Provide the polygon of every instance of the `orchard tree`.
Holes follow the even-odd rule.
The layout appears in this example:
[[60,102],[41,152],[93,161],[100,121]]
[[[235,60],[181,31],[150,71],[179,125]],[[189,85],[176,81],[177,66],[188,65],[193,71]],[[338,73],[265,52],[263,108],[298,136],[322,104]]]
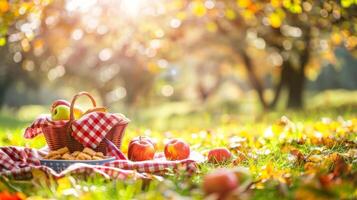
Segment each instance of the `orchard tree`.
[[36,57],[35,61],[40,69],[48,72],[48,78],[53,82],[72,84],[78,89],[94,89],[100,96],[105,105],[124,99],[126,104],[130,106],[147,99],[151,94],[154,78],[160,70],[156,64],[159,56],[160,50],[164,49],[166,44],[161,41],[164,31],[153,23],[160,21],[156,10],[148,10],[139,14],[139,8],[132,8],[123,1],[111,1],[91,2],[63,1],[57,0],[44,9],[39,34],[35,37],[33,53]]
[[42,8],[49,4],[47,1],[34,1],[36,2],[19,0],[17,1],[0,1],[0,81],[0,108],[3,106],[6,94],[10,88],[20,83],[29,88],[36,88],[39,86],[42,79],[41,74],[34,71],[34,63],[30,62],[24,62],[24,58],[27,57],[31,49],[31,42],[37,33],[38,28],[42,12]]
[[[185,1],[185,3],[177,3],[176,9],[177,17],[181,17],[182,24],[178,32],[190,31],[196,27],[206,27],[206,31],[201,33],[202,36],[196,39],[205,41],[198,44],[213,43],[229,46],[240,57],[252,86],[256,91],[263,108],[267,109],[275,107],[279,99],[282,89],[286,88],[288,95],[287,108],[301,108],[303,104],[303,97],[304,85],[307,73],[317,73],[319,62],[325,59],[332,59],[333,47],[342,45],[351,50],[355,49],[356,43],[356,25],[357,21],[355,9],[357,4],[353,1],[343,1],[339,2],[333,1],[254,1],[248,0],[226,1],[218,1],[208,0],[206,1]],[[266,98],[264,85],[260,73],[269,68],[276,84],[274,95],[270,101]],[[257,64],[257,51],[264,51],[267,55],[267,64]],[[204,48],[201,44],[198,48]]]
[[[14,83],[28,79],[38,83],[45,77],[49,83],[71,86],[77,90],[84,89],[95,89],[106,105],[124,98],[127,105],[133,105],[155,95],[155,83],[161,83],[162,74],[169,74],[167,80],[172,81],[177,74],[173,64],[187,59],[196,64],[197,90],[198,96],[204,101],[217,90],[227,80],[233,80],[240,85],[241,81],[233,78],[229,73],[236,73],[228,65],[246,76],[257,93],[262,106],[266,109],[275,107],[284,88],[288,94],[287,107],[298,108],[303,105],[304,84],[306,77],[316,76],[319,70],[320,62],[327,59],[333,61],[333,48],[342,45],[349,50],[355,50],[356,44],[356,5],[355,1],[311,1],[305,0],[263,1],[239,0],[235,1],[217,0],[174,1],[154,0],[149,2],[140,0],[130,1],[90,1],[65,0],[45,1],[23,1],[0,1],[1,22],[0,41],[2,59],[0,96]],[[266,91],[266,78],[269,74],[273,79],[275,91],[273,97],[267,98]],[[214,83],[208,87],[204,84],[206,75],[214,77]],[[166,86],[168,95],[172,95],[172,88]]]

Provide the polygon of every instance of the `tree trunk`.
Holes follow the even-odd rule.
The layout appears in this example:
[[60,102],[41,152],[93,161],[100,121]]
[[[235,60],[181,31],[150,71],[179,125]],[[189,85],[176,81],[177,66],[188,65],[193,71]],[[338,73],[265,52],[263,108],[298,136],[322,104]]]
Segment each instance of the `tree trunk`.
[[294,69],[290,64],[289,64],[285,66],[287,69],[288,73],[286,73],[286,81],[288,92],[288,97],[287,108],[298,109],[302,108],[303,106],[303,94],[305,79],[304,68],[306,67],[301,66],[299,70]]
[[5,102],[5,97],[6,93],[10,86],[11,86],[12,82],[10,79],[5,79],[0,85],[0,111],[3,107]]
[[249,57],[244,51],[239,51],[243,59],[244,65],[248,73],[249,79],[253,87],[256,91],[258,95],[260,102],[262,106],[265,110],[270,109],[274,109],[276,106],[280,96],[281,90],[285,87],[288,91],[288,97],[287,108],[299,109],[303,107],[303,95],[305,79],[305,67],[307,63],[308,59],[308,50],[307,50],[301,54],[301,66],[297,69],[294,68],[289,61],[284,61],[279,83],[276,86],[273,100],[269,103],[265,100],[264,95],[264,88],[255,73],[253,66]]
[[224,80],[221,74],[218,74],[217,77],[217,79],[212,87],[208,88],[204,87],[203,83],[201,82],[198,83],[197,87],[196,87],[201,101],[202,103],[206,102],[208,98],[214,94],[220,87],[224,81]]
[[281,92],[286,83],[286,76],[287,72],[286,68],[283,67],[281,72],[280,75],[280,79],[278,84],[276,85],[275,90],[274,97],[270,104],[269,105],[269,109],[274,109],[276,106],[279,100]]
[[0,109],[1,111],[4,105],[5,95],[7,89],[3,88],[1,84],[0,91]]
[[239,50],[239,52],[243,59],[244,65],[248,73],[248,76],[251,83],[253,87],[256,91],[261,104],[264,110],[268,110],[268,106],[264,98],[264,89],[255,72],[251,60],[247,54],[244,50]]
[[101,88],[98,88],[97,90],[99,95],[102,102],[102,105],[105,107],[109,107],[109,103],[106,97],[107,93],[105,89]]
[[310,32],[310,28],[306,28],[308,29],[305,31],[307,34],[305,37],[305,43],[306,45],[304,49],[299,56],[299,60],[300,62],[298,68],[293,68],[293,67],[289,61],[288,63],[289,75],[287,79],[288,83],[288,89],[289,91],[287,107],[290,108],[297,109],[301,109],[303,106],[303,95],[305,80],[305,67],[307,66],[310,56],[310,45],[311,39]]

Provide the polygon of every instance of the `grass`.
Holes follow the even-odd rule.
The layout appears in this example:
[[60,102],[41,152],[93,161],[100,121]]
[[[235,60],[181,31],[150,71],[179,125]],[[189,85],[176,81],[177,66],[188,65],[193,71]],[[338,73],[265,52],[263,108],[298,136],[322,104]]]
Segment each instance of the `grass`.
[[[122,149],[126,153],[129,140],[137,135],[148,135],[158,141],[158,149],[163,149],[166,138],[180,137],[189,142],[192,150],[206,154],[209,149],[222,146],[229,148],[234,155],[236,160],[220,164],[203,163],[199,165],[198,172],[190,176],[185,172],[168,172],[163,179],[154,179],[150,181],[134,180],[130,179],[123,181],[106,180],[100,177],[94,177],[80,178],[68,176],[57,181],[52,180],[46,181],[40,176],[29,181],[19,181],[1,177],[0,190],[7,190],[11,192],[18,192],[33,199],[45,199],[49,198],[62,199],[203,199],[205,195],[201,188],[203,176],[217,168],[244,169],[250,170],[241,180],[241,185],[246,181],[255,181],[247,191],[235,194],[243,198],[258,199],[350,199],[357,198],[357,157],[351,149],[357,150],[357,108],[353,105],[324,108],[310,108],[306,111],[293,111],[268,113],[248,120],[232,113],[225,114],[220,113],[214,116],[201,111],[181,114],[168,115],[162,118],[158,127],[150,121],[133,122],[128,128]],[[22,138],[23,130],[29,122],[3,113],[0,117],[0,145],[8,145],[27,146],[39,148],[45,145],[44,137],[39,137],[33,140],[26,140]],[[333,179],[323,180],[326,175],[334,173]],[[296,156],[296,151],[302,154],[303,158]],[[167,122],[167,126],[162,125]]]

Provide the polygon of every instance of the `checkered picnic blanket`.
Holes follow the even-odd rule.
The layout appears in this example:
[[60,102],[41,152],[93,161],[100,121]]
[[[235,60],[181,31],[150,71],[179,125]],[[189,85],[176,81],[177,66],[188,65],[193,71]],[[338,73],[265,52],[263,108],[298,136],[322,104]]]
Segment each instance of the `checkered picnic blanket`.
[[[86,173],[87,174],[99,174],[107,178],[117,178],[121,179],[129,177],[147,178],[149,173],[164,173],[169,169],[181,169],[185,171],[191,172],[195,171],[198,160],[193,159],[189,159],[177,161],[167,161],[161,156],[156,156],[155,160],[137,162],[133,162],[127,159],[123,153],[110,141],[104,136],[116,125],[126,125],[130,121],[122,115],[116,114],[97,112],[93,112],[82,117],[81,119],[73,121],[71,125],[72,131],[72,136],[86,147],[96,148],[103,139],[107,146],[107,156],[114,156],[117,160],[101,165],[89,165],[81,163],[77,163],[70,166],[59,174],[52,169],[41,165],[39,159],[48,153],[48,149],[36,150],[28,148],[18,147],[0,147],[0,176],[5,175],[10,176],[21,177],[25,174],[33,173],[34,170],[43,172],[50,176],[58,178],[68,174]],[[69,121],[52,121],[49,115],[40,115],[25,131],[24,138],[33,138],[42,133],[42,128],[49,126],[64,126]]]
[[101,165],[90,165],[78,163],[72,165],[60,173],[55,172],[54,170],[48,167],[40,165],[40,159],[48,153],[48,149],[43,149],[39,150],[23,147],[16,147],[10,146],[8,147],[0,147],[0,176],[8,176],[17,178],[32,177],[41,172],[49,176],[56,178],[62,177],[68,174],[84,174],[88,175],[99,174],[106,178],[116,179],[137,178],[150,178],[152,173],[164,173],[169,170],[182,170],[190,172],[194,172],[196,169],[197,160],[191,159],[176,161],[168,161],[159,157],[156,159],[147,161],[135,162],[128,160],[117,160]]
[[[100,112],[93,112],[83,116],[83,117],[78,120],[75,120],[71,123],[72,135],[75,139],[86,147],[89,147],[95,149],[101,142],[112,128],[117,125],[127,125],[131,121],[123,115],[119,114],[106,113]],[[50,115],[41,115],[25,130],[24,137],[27,138],[33,138],[42,133],[42,128],[48,126],[62,126],[69,122],[66,120],[52,121]]]

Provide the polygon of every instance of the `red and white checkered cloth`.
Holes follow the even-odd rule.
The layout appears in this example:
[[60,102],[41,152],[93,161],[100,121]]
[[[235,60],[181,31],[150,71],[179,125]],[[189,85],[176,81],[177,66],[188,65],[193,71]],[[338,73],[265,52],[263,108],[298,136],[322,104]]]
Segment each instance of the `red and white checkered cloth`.
[[[196,164],[202,160],[192,158],[179,161],[168,161],[162,156],[156,156],[154,160],[138,162],[133,162],[127,159],[123,153],[111,142],[104,137],[115,125],[128,124],[129,120],[122,115],[118,114],[114,114],[97,112],[93,112],[84,116],[80,119],[73,122],[71,127],[73,137],[85,146],[95,148],[104,139],[108,146],[108,156],[115,156],[116,160],[104,165],[90,165],[78,163],[72,165],[60,173],[56,172],[50,168],[40,165],[39,159],[48,153],[44,150],[36,150],[28,148],[16,147],[0,147],[0,176],[5,175],[11,175],[17,177],[21,177],[25,174],[29,174],[35,170],[39,170],[56,178],[69,174],[83,173],[92,174],[98,173],[107,178],[117,178],[121,179],[129,177],[148,178],[147,173],[164,173],[169,169],[181,169],[188,172],[193,172],[196,168]],[[25,131],[24,138],[32,138],[42,133],[42,128],[48,126],[64,126],[69,121],[52,121],[49,115],[40,115]]]
[[148,161],[135,162],[127,160],[117,160],[101,165],[90,165],[78,163],[72,165],[60,173],[55,172],[53,169],[40,165],[39,159],[43,156],[47,154],[48,150],[38,150],[22,147],[14,147],[10,146],[8,147],[0,147],[0,176],[10,176],[20,178],[36,176],[34,171],[38,170],[45,173],[47,176],[51,176],[55,178],[59,178],[69,174],[81,174],[85,173],[87,175],[99,174],[106,178],[116,179],[137,178],[146,178],[150,177],[147,173],[157,173],[164,174],[168,169],[175,170],[183,170],[189,172],[194,172],[196,169],[196,165],[199,161],[191,158],[189,159],[178,161],[167,161],[161,157],[154,160]]
[[[71,125],[72,131],[72,136],[85,147],[89,147],[95,149],[100,143],[106,135],[114,126],[119,125],[127,125],[131,121],[124,116],[120,114],[116,114],[99,112],[93,112],[83,116],[83,117],[78,120],[74,120]],[[24,136],[26,138],[32,138],[42,133],[42,128],[49,126],[61,126],[65,125],[68,121],[66,120],[52,121],[50,115],[42,115],[36,119],[25,131]]]
[[97,147],[106,135],[115,125],[122,124],[128,124],[129,120],[123,116],[120,116],[115,114],[99,112],[93,112],[86,115],[81,118],[81,119],[73,121],[72,126],[71,124],[72,130],[72,136],[78,141],[86,147],[90,147],[94,149]]
[[118,147],[109,140],[106,138],[104,138],[105,143],[106,141],[107,147],[107,154],[111,156],[114,156],[116,159],[121,160],[129,160],[126,157]]
[[42,114],[27,128],[26,129],[24,135],[25,138],[30,139],[35,137],[38,135],[43,133],[42,130],[43,127],[50,126],[62,126],[64,125],[69,121],[65,120],[53,121],[51,120],[51,116],[47,114]]

